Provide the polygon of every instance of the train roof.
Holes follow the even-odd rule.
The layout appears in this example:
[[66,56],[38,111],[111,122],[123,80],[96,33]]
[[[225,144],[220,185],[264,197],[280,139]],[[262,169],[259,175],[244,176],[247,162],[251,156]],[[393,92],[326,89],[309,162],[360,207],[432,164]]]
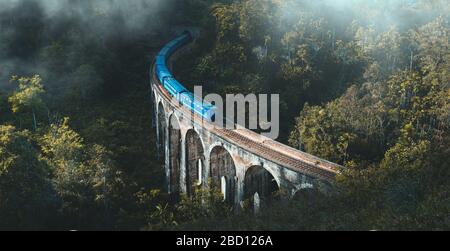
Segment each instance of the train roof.
[[156,67],[156,73],[161,74],[168,75],[172,76],[171,72],[168,69],[165,64],[157,64]]
[[156,65],[164,65],[165,67],[166,63],[166,58],[162,56],[157,56],[156,59]]

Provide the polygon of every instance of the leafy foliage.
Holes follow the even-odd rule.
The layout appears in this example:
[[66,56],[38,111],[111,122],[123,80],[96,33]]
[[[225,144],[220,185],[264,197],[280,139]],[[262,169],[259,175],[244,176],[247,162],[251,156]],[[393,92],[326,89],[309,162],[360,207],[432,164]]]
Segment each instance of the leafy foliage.
[[43,108],[45,105],[42,99],[42,96],[44,93],[43,85],[41,83],[41,79],[39,75],[36,75],[30,78],[24,78],[26,77],[19,78],[16,76],[12,77],[11,81],[17,81],[19,86],[19,90],[14,93],[9,98],[9,102],[11,103],[12,111],[13,113],[26,112],[31,112],[33,116],[33,127],[35,130],[37,129],[36,112]]
[[36,143],[33,139],[31,133],[27,131],[19,131],[12,126],[8,126],[0,125],[0,216],[1,228],[26,229],[31,229],[45,225],[52,225],[52,216],[56,211],[58,203],[56,194],[51,184],[51,169],[40,157]]

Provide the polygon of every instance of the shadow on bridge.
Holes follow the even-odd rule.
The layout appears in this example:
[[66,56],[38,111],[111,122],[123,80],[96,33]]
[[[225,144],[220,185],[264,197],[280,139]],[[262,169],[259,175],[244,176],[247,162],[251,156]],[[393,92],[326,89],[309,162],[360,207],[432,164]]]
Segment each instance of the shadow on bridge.
[[201,186],[205,180],[205,177],[204,148],[200,137],[196,131],[192,129],[189,129],[186,135],[185,149],[186,157],[186,181],[187,195],[191,196],[195,193],[195,188]]
[[249,201],[249,208],[258,213],[261,209],[270,204],[273,199],[276,192],[280,190],[280,187],[274,177],[271,173],[261,166],[251,166],[247,171],[245,175],[244,186],[244,200]]
[[178,201],[180,197],[181,191],[180,181],[181,167],[180,158],[181,160],[181,132],[179,123],[175,115],[172,115],[169,120],[169,183],[169,187],[171,196],[173,201]]
[[220,146],[215,146],[211,152],[210,157],[210,173],[212,184],[215,188],[219,188],[222,192],[224,199],[229,205],[234,206],[236,203],[236,197],[237,188],[236,190],[237,181],[235,164],[230,154],[224,147]]

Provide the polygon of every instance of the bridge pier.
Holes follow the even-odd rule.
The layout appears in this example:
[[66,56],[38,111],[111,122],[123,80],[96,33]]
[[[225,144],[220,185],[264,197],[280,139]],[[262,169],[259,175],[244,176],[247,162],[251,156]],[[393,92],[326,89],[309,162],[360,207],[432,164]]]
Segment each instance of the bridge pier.
[[169,173],[170,193],[174,194],[177,198],[181,194],[180,183],[181,163],[182,141],[181,130],[177,118],[172,114],[169,119],[169,132],[168,136],[169,140],[169,145],[168,149],[169,153]]
[[244,189],[245,171],[246,169],[244,164],[240,161],[237,161],[236,164],[236,168],[237,186],[236,197],[235,206],[238,210],[240,209],[244,206],[243,201],[244,203]]
[[[180,158],[181,158],[180,162],[181,168],[180,181],[179,179],[181,190],[181,191],[183,194],[187,194],[187,190],[186,181],[187,177],[186,164],[186,154],[185,147],[184,147],[186,144],[185,137],[182,137],[181,142],[181,154]],[[186,135],[185,134],[182,129],[182,135]]]

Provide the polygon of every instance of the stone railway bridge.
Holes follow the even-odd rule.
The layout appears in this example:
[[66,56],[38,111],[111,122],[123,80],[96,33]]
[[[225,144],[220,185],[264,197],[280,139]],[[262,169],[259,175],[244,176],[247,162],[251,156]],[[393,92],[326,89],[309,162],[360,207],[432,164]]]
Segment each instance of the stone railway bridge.
[[[151,90],[154,107],[154,121],[156,126],[158,147],[160,154],[164,158],[167,189],[171,195],[187,194],[192,195],[196,187],[209,187],[209,180],[223,192],[224,198],[228,203],[236,208],[240,206],[242,201],[250,199],[255,206],[265,202],[276,190],[283,190],[288,197],[293,197],[298,190],[314,188],[326,193],[332,188],[338,165],[297,150],[243,128],[236,126],[235,130],[219,128],[203,120],[173,99],[159,83],[153,69],[151,73]],[[191,44],[176,52],[169,60],[169,68],[180,54],[190,49]]]

